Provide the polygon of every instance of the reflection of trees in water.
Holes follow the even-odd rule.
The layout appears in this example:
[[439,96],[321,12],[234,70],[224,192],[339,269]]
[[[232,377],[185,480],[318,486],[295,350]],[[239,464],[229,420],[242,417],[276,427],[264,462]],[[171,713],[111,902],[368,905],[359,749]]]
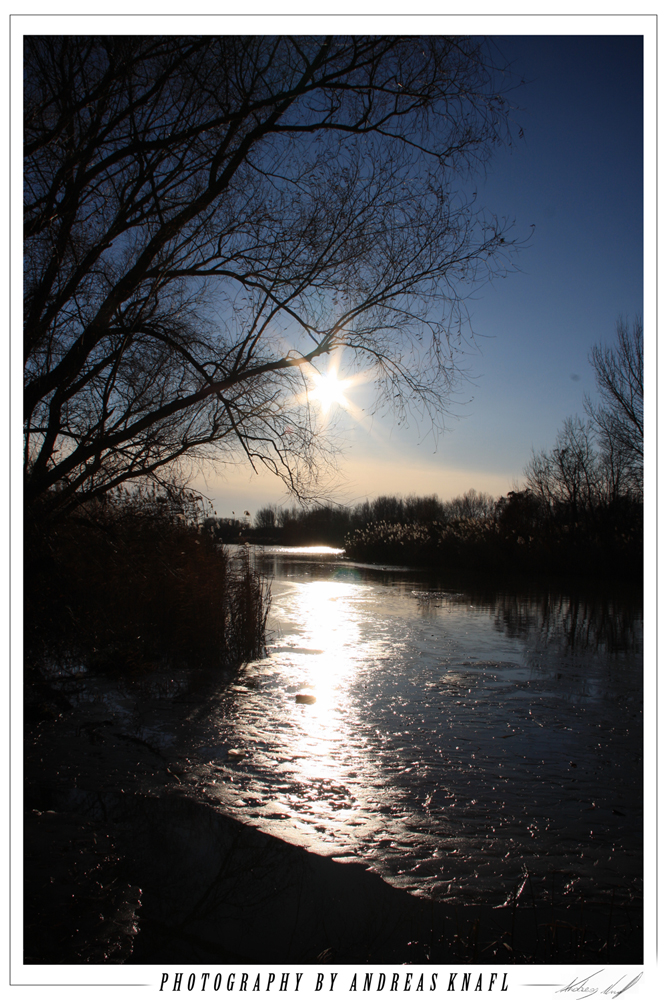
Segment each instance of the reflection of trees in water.
[[636,596],[593,593],[565,593],[547,590],[541,593],[515,593],[505,592],[496,594],[491,606],[495,627],[513,638],[525,638],[532,633],[543,646],[557,644],[572,652],[580,653],[597,651],[638,653],[642,650],[641,602]]
[[265,554],[260,568],[273,578],[302,577],[306,580],[331,579],[371,583],[417,599],[422,617],[436,617],[443,604],[473,606],[488,611],[496,629],[511,638],[536,641],[539,646],[554,646],[571,653],[641,654],[642,650],[642,596],[635,590],[617,588],[613,590],[593,586],[564,592],[556,585],[523,589],[520,583],[512,589],[500,589],[475,583],[464,577],[431,577],[424,590],[425,576],[410,571],[399,573],[360,564],[340,564],[332,578],[330,562],[320,555],[300,556],[301,568],[292,556]]
[[[474,605],[488,610],[496,629],[509,637],[525,641],[531,638],[541,646],[560,646],[562,650],[572,653],[621,653],[638,654],[642,652],[642,595],[628,591],[579,590],[567,592],[548,587],[538,590],[501,590],[463,585],[460,593],[453,594],[449,591],[428,591],[432,597],[437,595],[455,604]],[[426,612],[431,602],[423,601]]]

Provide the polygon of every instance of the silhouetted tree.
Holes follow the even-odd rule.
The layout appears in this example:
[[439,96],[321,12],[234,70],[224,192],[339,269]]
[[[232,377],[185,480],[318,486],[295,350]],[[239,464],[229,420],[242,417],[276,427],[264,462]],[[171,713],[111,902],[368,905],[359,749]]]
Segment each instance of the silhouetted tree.
[[554,448],[549,451],[534,452],[525,470],[528,488],[555,513],[566,510],[570,520],[575,522],[581,514],[595,515],[598,521],[603,508],[615,509],[614,519],[625,518],[634,524],[638,515],[636,510],[630,511],[642,498],[643,422],[643,333],[641,321],[635,320],[632,330],[623,320],[617,323],[617,343],[611,347],[595,345],[590,356],[602,402],[595,405],[587,395],[583,400],[590,419],[585,422],[578,417],[567,418],[558,434]]
[[275,529],[276,525],[276,509],[272,506],[268,506],[257,511],[255,515],[255,527],[260,530],[267,530],[271,531]]
[[444,506],[446,520],[453,520],[459,518],[470,518],[479,520],[493,516],[495,511],[495,498],[483,492],[478,492],[474,489],[470,489],[464,494],[446,502]]
[[630,494],[641,498],[643,483],[643,323],[636,317],[631,329],[625,319],[617,322],[617,343],[611,347],[596,344],[589,358],[595,372],[596,384],[602,401],[596,406],[587,395],[585,399],[586,411],[593,421],[603,457],[603,474],[605,478],[605,492],[612,500]]
[[585,423],[577,416],[567,418],[557,435],[555,446],[549,451],[534,452],[525,470],[526,480],[529,488],[552,509],[565,509],[571,521],[576,521],[579,514],[593,509],[601,500],[601,459],[596,450],[593,427],[590,422]]
[[460,37],[25,37],[25,497],[29,506],[65,511],[130,479],[169,480],[184,457],[246,460],[269,467],[297,495],[305,493],[327,445],[307,407],[298,401],[311,365],[343,347],[351,367],[373,367],[381,399],[403,408],[415,401],[437,420],[456,375],[455,351],[466,319],[461,289],[508,268],[506,225],[481,212],[455,187],[461,174],[486,161],[493,146],[508,139],[508,110],[482,43]]
[[523,537],[529,537],[538,533],[544,522],[548,507],[541,498],[529,489],[518,491],[509,491],[507,495],[499,498],[495,504],[494,515],[495,519],[501,528]]
[[444,506],[436,494],[422,497],[411,495],[407,496],[404,501],[404,515],[406,522],[421,522],[425,523],[437,521],[443,519]]
[[405,518],[403,498],[399,496],[388,496],[384,495],[378,497],[371,501],[371,521],[384,521],[388,523],[401,523]]

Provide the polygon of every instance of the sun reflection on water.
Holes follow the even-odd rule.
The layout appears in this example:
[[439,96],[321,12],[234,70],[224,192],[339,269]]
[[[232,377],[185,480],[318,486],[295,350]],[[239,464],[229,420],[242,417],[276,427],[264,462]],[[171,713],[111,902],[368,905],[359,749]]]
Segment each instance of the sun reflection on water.
[[[297,640],[299,644],[290,651],[289,646],[281,648],[281,657],[288,657],[294,670],[292,680],[295,690],[290,714],[296,740],[292,745],[295,769],[303,780],[322,779],[336,782],[342,767],[349,764],[345,751],[347,731],[355,711],[351,690],[356,675],[361,643],[359,622],[354,607],[354,601],[364,588],[355,584],[327,581],[314,581],[295,585],[289,608],[290,618],[300,624],[298,636],[286,637],[287,641]],[[312,704],[302,704],[295,702],[298,693],[310,694],[317,700]]]
[[362,587],[327,581],[315,581],[301,586],[292,607],[297,620],[303,623],[301,637],[323,652],[315,658],[309,658],[307,665],[312,682],[317,689],[318,702],[330,700],[333,690],[341,687],[354,669],[358,654],[360,639],[359,624],[350,601]]

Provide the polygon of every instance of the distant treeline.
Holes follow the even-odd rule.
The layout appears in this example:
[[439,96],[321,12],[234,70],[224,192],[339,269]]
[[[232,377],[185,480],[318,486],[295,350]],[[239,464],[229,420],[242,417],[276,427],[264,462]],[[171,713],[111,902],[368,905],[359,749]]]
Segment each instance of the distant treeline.
[[262,544],[308,545],[323,544],[345,548],[347,557],[368,562],[426,567],[440,570],[547,573],[587,576],[618,573],[640,576],[642,564],[642,499],[635,495],[609,496],[592,490],[568,493],[563,482],[560,496],[556,496],[558,484],[552,479],[550,486],[553,496],[547,497],[536,488],[513,491],[497,499],[473,489],[447,502],[435,496],[385,496],[351,507],[324,505],[309,509],[265,507],[257,513],[253,527],[216,519],[207,520],[207,529],[221,540],[233,541],[244,540]]
[[383,496],[352,506],[325,504],[303,508],[295,506],[283,508],[273,505],[262,508],[255,514],[254,525],[234,518],[208,518],[205,523],[208,530],[222,542],[250,541],[267,544],[344,546],[346,538],[357,530],[384,523],[408,525],[414,523],[427,524],[437,521],[445,523],[465,517],[480,517],[492,515],[495,503],[493,496],[472,491],[445,503],[436,496]]

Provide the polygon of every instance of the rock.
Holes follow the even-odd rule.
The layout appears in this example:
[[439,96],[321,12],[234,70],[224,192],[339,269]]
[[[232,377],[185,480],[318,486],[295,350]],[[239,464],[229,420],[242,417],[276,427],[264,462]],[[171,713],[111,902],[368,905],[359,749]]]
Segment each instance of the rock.
[[297,694],[295,699],[297,704],[313,704],[316,702],[316,698],[314,695],[306,694]]

